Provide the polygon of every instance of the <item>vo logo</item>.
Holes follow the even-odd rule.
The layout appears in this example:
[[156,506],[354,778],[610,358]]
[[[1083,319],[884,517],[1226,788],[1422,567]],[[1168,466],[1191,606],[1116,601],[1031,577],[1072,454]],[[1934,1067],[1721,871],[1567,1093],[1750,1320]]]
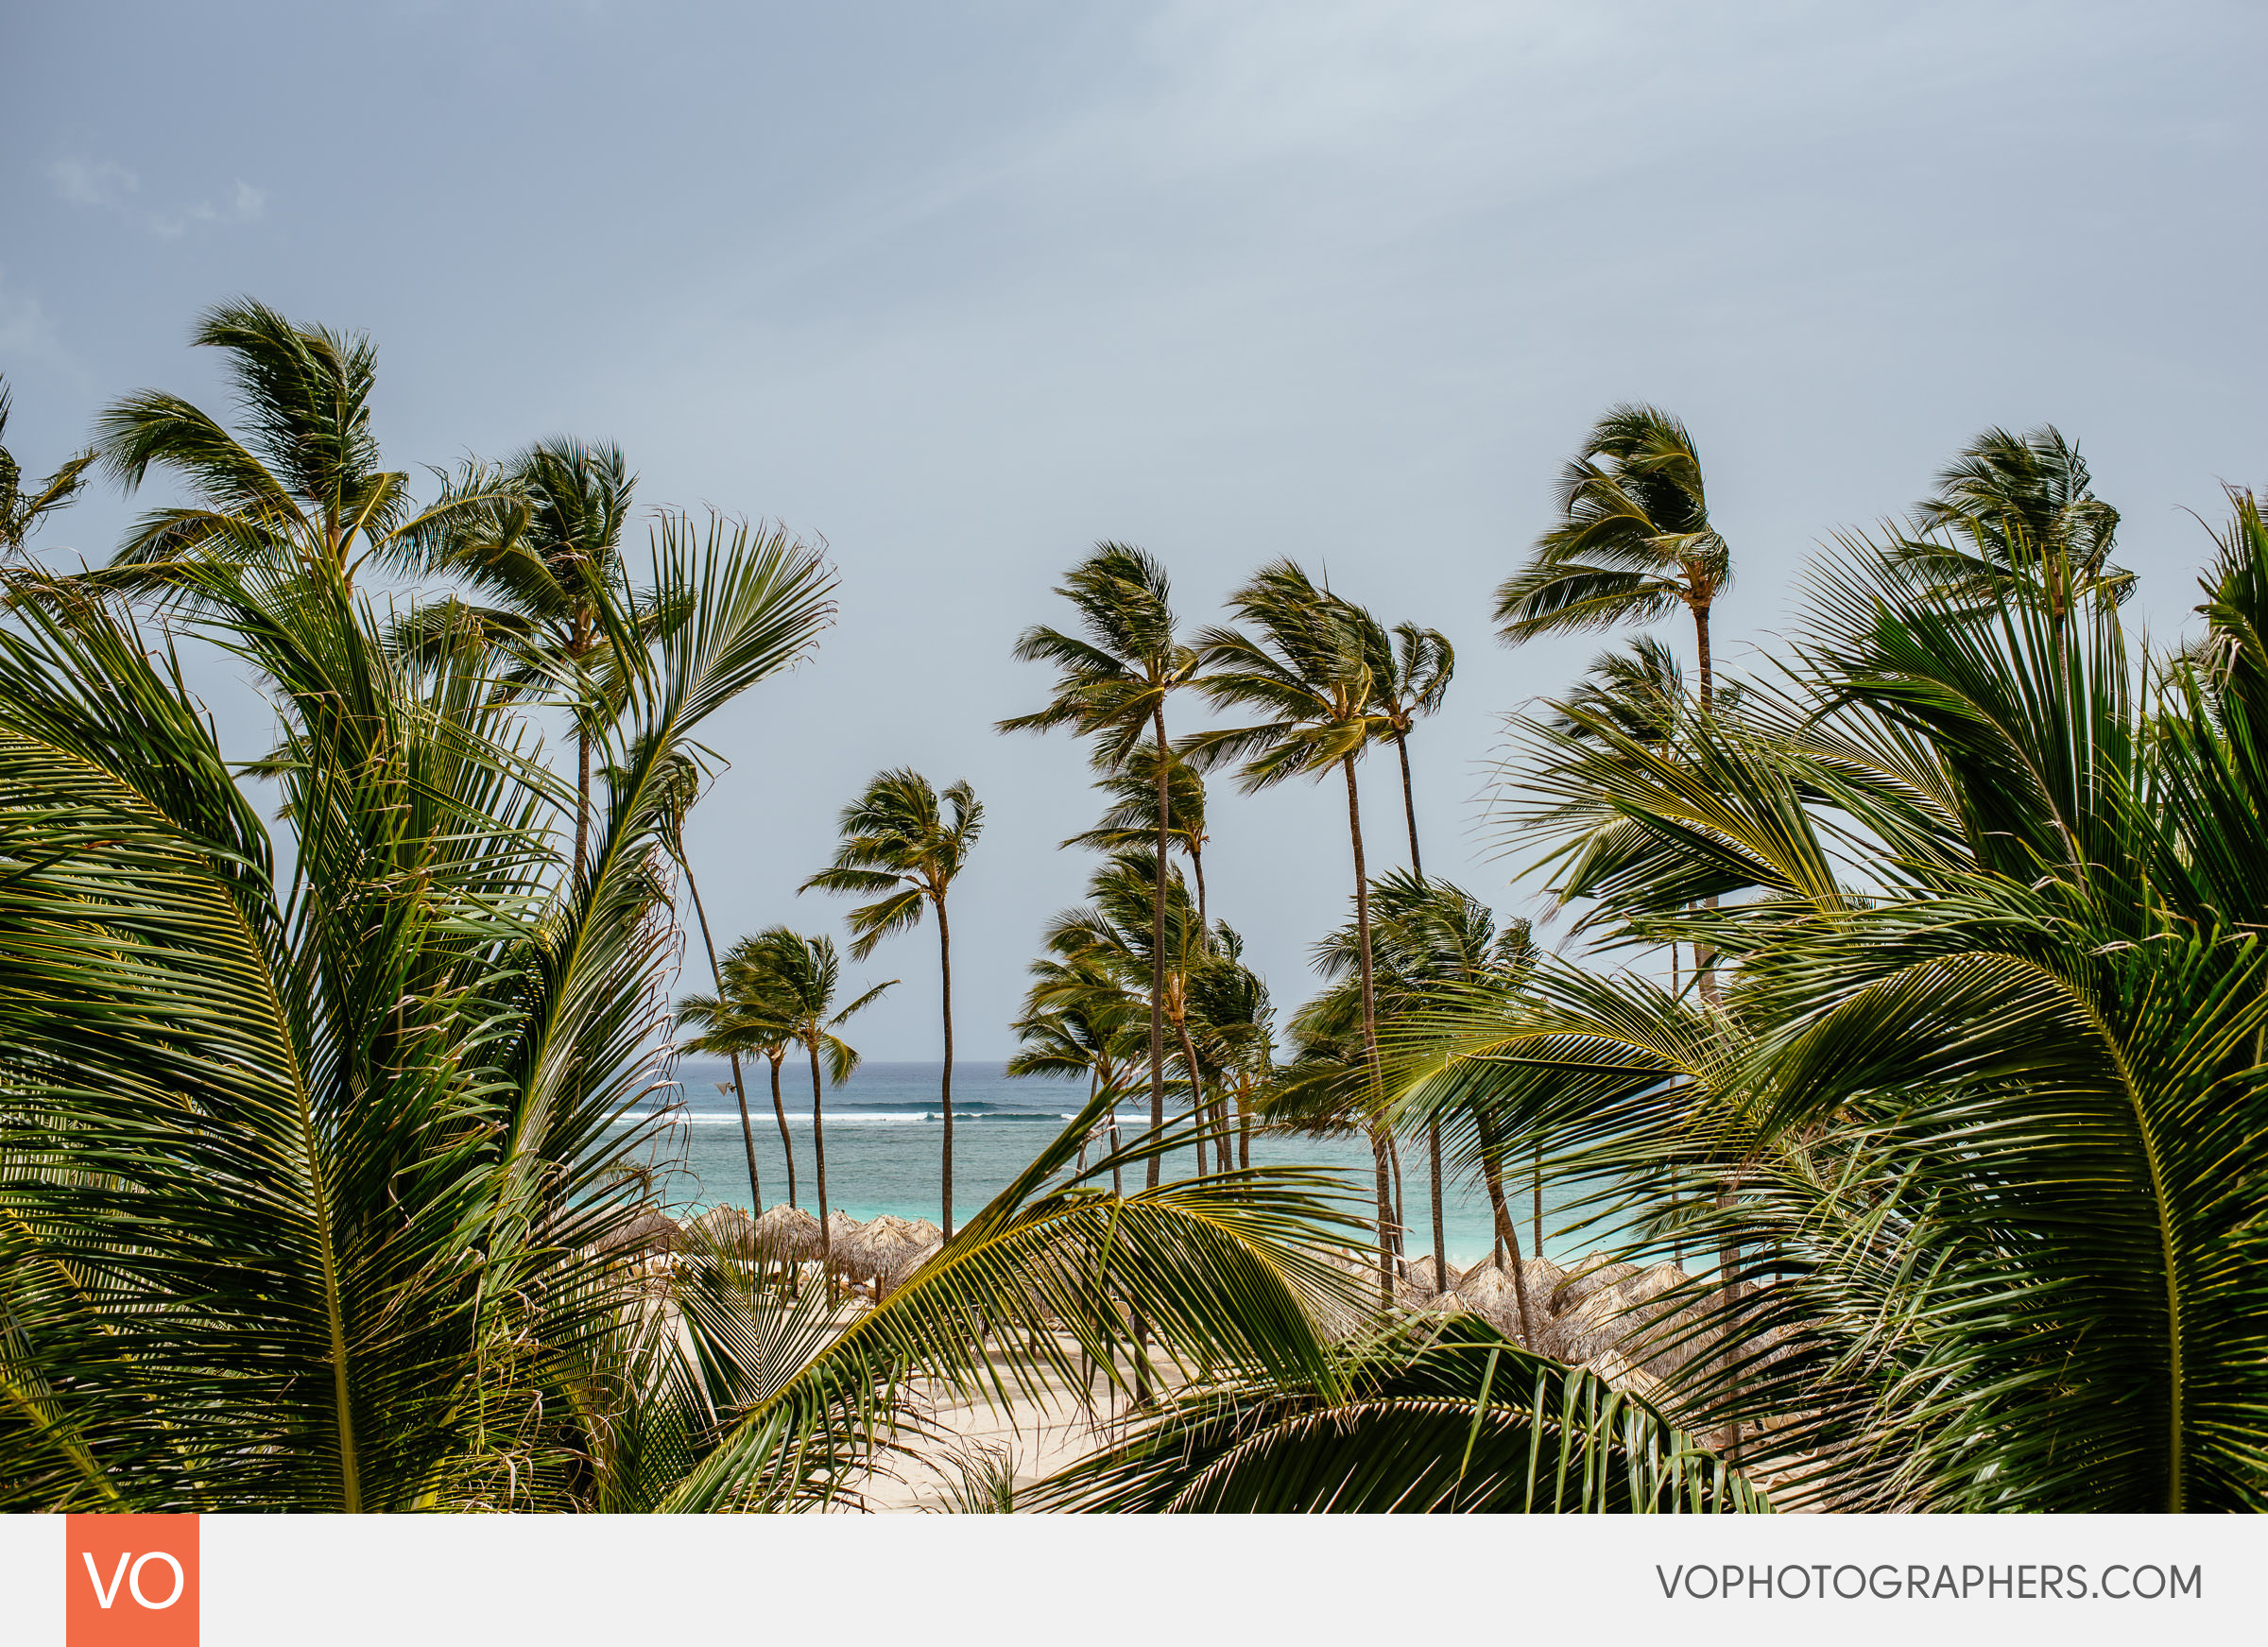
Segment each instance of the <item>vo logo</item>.
[[68,1647],[198,1647],[199,1637],[199,1518],[193,1515],[68,1515],[65,1544],[66,1637]]

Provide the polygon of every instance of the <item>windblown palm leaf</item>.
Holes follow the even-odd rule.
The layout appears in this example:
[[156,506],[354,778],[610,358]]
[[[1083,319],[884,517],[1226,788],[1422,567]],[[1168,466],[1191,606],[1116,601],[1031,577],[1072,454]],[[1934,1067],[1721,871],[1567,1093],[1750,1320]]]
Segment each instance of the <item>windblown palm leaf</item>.
[[1769,1504],[1740,1475],[1641,1399],[1611,1389],[1595,1376],[1530,1355],[1475,1316],[1404,1322],[1339,1352],[1338,1398],[1260,1383],[1206,1389],[1177,1401],[1132,1436],[1071,1467],[1022,1496],[1022,1509],[1186,1513],[1711,1513],[1765,1511]]

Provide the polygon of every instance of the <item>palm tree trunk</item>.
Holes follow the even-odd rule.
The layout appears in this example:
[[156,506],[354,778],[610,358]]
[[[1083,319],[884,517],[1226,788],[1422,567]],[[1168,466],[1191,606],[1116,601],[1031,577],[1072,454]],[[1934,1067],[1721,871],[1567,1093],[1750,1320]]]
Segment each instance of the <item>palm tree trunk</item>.
[[822,1268],[829,1302],[834,1298],[831,1236],[828,1227],[828,1202],[823,1137],[821,1086],[817,1043],[816,1039],[808,1044],[813,1094],[815,1165]]
[[796,1171],[791,1140],[785,1117],[782,1089],[782,1067],[785,1055],[783,1050],[780,1055],[769,1056],[772,1098],[785,1158],[788,1182],[788,1203],[791,1209],[798,1206]]
[[941,1178],[943,1240],[951,1241],[954,1231],[954,1149],[952,1090],[954,1055],[951,987],[950,937],[945,898],[938,896],[936,903],[940,955],[944,1060],[941,1084],[942,1167]]
[[[1076,1170],[1082,1177],[1086,1171],[1088,1148],[1093,1135],[1091,1130],[1081,1141]],[[1088,1104],[1091,1107],[1099,1089],[1099,1070],[1091,1063],[1091,1079]]]
[[1414,790],[1405,735],[1397,730],[1395,738],[1400,762],[1413,874],[1421,880],[1423,876],[1417,823],[1414,807]]
[[[1164,1122],[1164,1011],[1165,966],[1164,946],[1165,897],[1170,825],[1170,790],[1165,727],[1161,698],[1153,710],[1153,726],[1159,756],[1157,777],[1158,824],[1156,841],[1153,904],[1149,1080],[1152,1129],[1162,1128]],[[1158,1155],[1152,1153],[1147,1165],[1146,1185],[1154,1189],[1160,1184],[1160,1163]]]
[[1428,1133],[1433,1242],[1437,1292],[1448,1288],[1448,1270],[1446,1260],[1444,1197],[1440,1125],[1438,1118],[1430,1119]]
[[591,815],[592,759],[590,735],[587,728],[578,725],[576,737],[578,768],[578,798],[575,855],[575,870],[579,876],[588,861],[588,841]]
[[[1108,1123],[1108,1152],[1115,1158],[1120,1142],[1117,1112],[1119,1096],[1116,1090],[1116,1072],[1103,1050],[1098,1038],[1092,1056],[1092,1067],[1095,1076],[1094,1093],[1108,1088],[1112,1092]],[[1115,1163],[1112,1170],[1112,1194],[1124,1197],[1122,1171]]]
[[1487,1190],[1497,1239],[1507,1256],[1521,1318],[1522,1340],[1529,1350],[1537,1349],[1536,1325],[1526,1284],[1525,1270],[1515,1221],[1510,1214],[1503,1188],[1502,1166],[1497,1151],[1493,1127],[1485,1115],[1478,1116],[1481,1134],[1484,1176]]
[[1543,1192],[1541,1168],[1542,1157],[1541,1144],[1538,1143],[1534,1149],[1532,1167],[1533,1203],[1533,1231],[1535,1250],[1538,1257],[1543,1256]]
[[1235,1096],[1238,1136],[1238,1163],[1241,1170],[1250,1170],[1251,1122],[1251,1109],[1246,1094],[1240,1089]]
[[[1347,788],[1350,840],[1355,882],[1360,986],[1366,1059],[1374,1107],[1382,1097],[1382,1076],[1378,1052],[1369,905],[1366,872],[1359,808],[1359,792],[1353,757],[1349,754],[1341,761]],[[1393,1300],[1392,1222],[1387,1148],[1382,1130],[1372,1127],[1376,1192],[1380,1210],[1379,1241],[1381,1309],[1390,1308]]]
[[[1194,1124],[1203,1121],[1206,1110],[1197,1062],[1191,1038],[1187,1031],[1185,1019],[1177,1019],[1175,1025],[1189,1078],[1191,1111]],[[1197,1174],[1200,1177],[1206,1174],[1205,1146],[1201,1136],[1195,1146]]]
[[1394,1204],[1394,1253],[1398,1260],[1406,1258],[1406,1207],[1398,1141],[1389,1128],[1386,1134],[1386,1141],[1392,1171]]
[[1211,939],[1206,884],[1202,866],[1201,848],[1197,845],[1193,835],[1190,851],[1197,899],[1200,935],[1209,946]]
[[[742,1125],[751,1193],[751,1216],[760,1215],[764,1210],[753,1143],[753,1132],[746,1099],[740,1055],[736,1049],[730,1055],[733,1077],[733,1086]],[[687,861],[680,858],[711,967],[717,1000],[721,1007],[724,1002],[725,990],[718,960],[696,879]]]
[[[1705,715],[1713,705],[1713,681],[1710,643],[1710,609],[1707,604],[1693,608],[1699,664],[1700,696]],[[1697,990],[1711,1008],[1721,1004],[1721,993],[1715,978],[1713,951],[1696,943],[1694,960]],[[1739,1244],[1728,1240],[1720,1244],[1719,1256],[1723,1296],[1728,1307],[1738,1298]],[[1719,1208],[1728,1208],[1734,1199],[1731,1179],[1722,1180],[1718,1199]],[[1732,1439],[1733,1456],[1738,1457],[1739,1434],[1736,1426]],[[1708,899],[1704,907],[1716,908],[1717,899]]]
[[[1698,605],[1692,608],[1696,635],[1700,705],[1706,717],[1713,706],[1713,676],[1710,627],[1710,614],[1709,605]],[[1714,974],[1713,951],[1696,942],[1694,960],[1696,986],[1705,1003],[1713,1007],[1720,1004],[1721,996]],[[1717,908],[1718,900],[1710,898],[1704,907]]]

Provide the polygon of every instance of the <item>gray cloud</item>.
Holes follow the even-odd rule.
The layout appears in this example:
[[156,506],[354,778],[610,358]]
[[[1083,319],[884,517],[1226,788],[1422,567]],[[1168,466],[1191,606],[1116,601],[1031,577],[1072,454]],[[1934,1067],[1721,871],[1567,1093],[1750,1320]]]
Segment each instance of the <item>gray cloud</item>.
[[134,173],[114,161],[98,161],[83,156],[66,156],[54,162],[48,172],[58,197],[73,204],[121,207],[139,187],[139,179]]
[[266,213],[266,191],[238,179],[218,204],[204,198],[180,207],[156,211],[140,210],[132,199],[140,188],[140,176],[118,162],[74,155],[56,160],[48,170],[56,196],[70,204],[110,209],[161,239],[177,239],[198,227],[248,224],[260,220]]

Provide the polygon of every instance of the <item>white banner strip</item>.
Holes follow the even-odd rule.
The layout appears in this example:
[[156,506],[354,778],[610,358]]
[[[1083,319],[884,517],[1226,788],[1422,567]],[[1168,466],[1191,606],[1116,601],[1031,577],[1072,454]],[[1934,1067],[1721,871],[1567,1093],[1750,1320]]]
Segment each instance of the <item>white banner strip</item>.
[[[1693,1643],[1796,1640],[1923,1647],[2268,1642],[2268,1522],[2242,1518],[1123,1518],[832,1517],[694,1518],[208,1517],[201,1521],[201,1640],[215,1647],[301,1647],[308,1642],[490,1647],[534,1640],[622,1647],[722,1630],[729,1639],[958,1641],[996,1633],[1016,1643],[1061,1631],[1085,1647],[1249,1647],[1301,1638],[1326,1643],[1469,1638],[1475,1642]],[[0,1518],[0,1581],[10,1644],[63,1643],[67,1582],[62,1518]]]

